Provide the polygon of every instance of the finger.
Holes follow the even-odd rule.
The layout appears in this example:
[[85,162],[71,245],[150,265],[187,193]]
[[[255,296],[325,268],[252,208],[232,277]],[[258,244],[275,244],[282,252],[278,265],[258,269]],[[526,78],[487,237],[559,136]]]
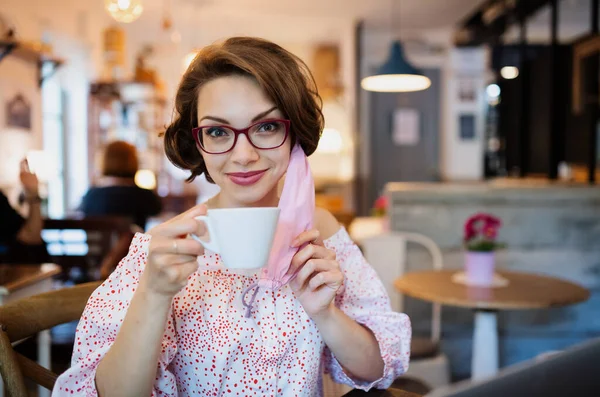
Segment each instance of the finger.
[[337,291],[342,285],[343,281],[343,275],[340,271],[336,270],[321,272],[312,277],[308,283],[308,288],[313,291],[315,291],[323,287],[327,287]]
[[150,233],[152,235],[158,235],[164,237],[177,237],[184,236],[188,234],[204,234],[206,231],[206,227],[203,223],[192,218],[184,218],[176,221],[169,221],[154,228]]
[[336,257],[335,252],[324,247],[316,245],[309,244],[296,253],[296,254],[292,259],[290,267],[288,270],[287,274],[293,274],[304,264],[311,258],[316,259],[324,259],[335,260]]
[[184,219],[192,219],[198,216],[205,215],[206,215],[207,211],[206,205],[203,204],[199,204],[180,214],[171,219],[170,222],[172,221],[175,222]]
[[204,204],[199,204],[182,213],[175,216],[167,220],[165,224],[181,221],[179,220],[194,218],[201,215],[206,215],[207,209]]
[[320,237],[320,233],[317,229],[312,229],[307,231],[303,232],[294,239],[291,244],[292,247],[299,247],[305,244],[309,243],[313,243],[317,245],[323,245],[322,240]]
[[196,257],[204,254],[204,248],[201,243],[191,238],[179,239],[175,239],[161,238],[151,239],[149,252],[153,253],[183,255],[188,255]]
[[24,172],[30,172],[29,169],[29,161],[26,160],[28,159],[24,159],[22,160],[21,161],[21,171]]
[[329,271],[339,271],[339,266],[336,261],[327,260],[323,259],[311,259],[299,270],[295,278],[299,286],[304,286],[314,273]]
[[152,257],[152,261],[158,269],[164,270],[169,267],[171,267],[198,260],[196,256],[184,255],[155,254]]

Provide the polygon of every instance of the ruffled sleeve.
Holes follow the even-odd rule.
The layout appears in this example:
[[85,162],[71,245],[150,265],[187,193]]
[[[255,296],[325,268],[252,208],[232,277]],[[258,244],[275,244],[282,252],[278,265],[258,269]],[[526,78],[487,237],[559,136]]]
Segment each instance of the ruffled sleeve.
[[[97,366],[114,342],[135,291],[137,287],[146,262],[150,236],[138,232],[133,239],[127,256],[123,258],[116,269],[104,283],[93,292],[88,301],[77,328],[72,359],[70,368],[58,378],[52,393],[53,396],[77,396],[96,397],[95,377]],[[177,396],[176,378],[169,370],[168,366],[175,355],[176,349],[174,330],[174,326],[166,326],[152,396]],[[173,317],[171,312],[167,321],[173,324]]]
[[325,371],[330,374],[334,382],[346,384],[357,389],[368,390],[372,388],[388,388],[394,380],[408,370],[410,351],[411,329],[410,320],[406,314],[391,311],[389,298],[385,289],[373,268],[366,261],[361,252],[351,239],[345,229],[341,228],[335,235],[325,241],[326,247],[335,251],[339,263],[345,276],[345,289],[336,299],[336,305],[347,315],[370,330],[378,341],[384,364],[384,372],[381,378],[373,382],[368,382],[355,378],[344,370],[331,351],[325,347],[324,355]]

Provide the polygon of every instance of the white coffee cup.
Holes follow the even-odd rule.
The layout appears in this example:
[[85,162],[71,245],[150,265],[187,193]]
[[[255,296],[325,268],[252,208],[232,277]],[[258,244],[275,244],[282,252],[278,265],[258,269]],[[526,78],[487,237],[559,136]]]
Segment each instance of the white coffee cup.
[[280,209],[276,207],[253,207],[251,208],[241,208],[209,209],[206,216],[199,216],[195,218],[205,223],[207,227],[210,241],[204,241],[195,235],[191,236],[198,241],[207,249],[220,255],[225,266],[232,269],[257,269],[266,265],[269,257],[277,225]]

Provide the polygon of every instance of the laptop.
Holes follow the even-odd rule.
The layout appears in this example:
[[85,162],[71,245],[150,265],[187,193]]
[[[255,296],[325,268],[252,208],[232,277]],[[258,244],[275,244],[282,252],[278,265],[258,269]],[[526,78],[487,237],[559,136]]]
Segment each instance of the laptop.
[[562,397],[600,397],[600,338],[595,338],[563,351],[547,355],[505,368],[492,378],[479,381],[465,381],[432,391],[425,397]]

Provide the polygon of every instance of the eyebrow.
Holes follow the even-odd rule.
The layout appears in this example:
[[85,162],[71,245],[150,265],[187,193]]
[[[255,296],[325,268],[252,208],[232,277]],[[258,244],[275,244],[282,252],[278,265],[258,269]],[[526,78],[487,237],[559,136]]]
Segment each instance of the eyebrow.
[[[270,113],[279,108],[276,106],[273,107],[255,116],[255,117],[250,121],[255,122],[263,118]],[[220,118],[218,117],[208,115],[199,120],[200,123],[202,120],[209,119],[219,123],[225,124],[229,124],[229,122],[225,119]]]

